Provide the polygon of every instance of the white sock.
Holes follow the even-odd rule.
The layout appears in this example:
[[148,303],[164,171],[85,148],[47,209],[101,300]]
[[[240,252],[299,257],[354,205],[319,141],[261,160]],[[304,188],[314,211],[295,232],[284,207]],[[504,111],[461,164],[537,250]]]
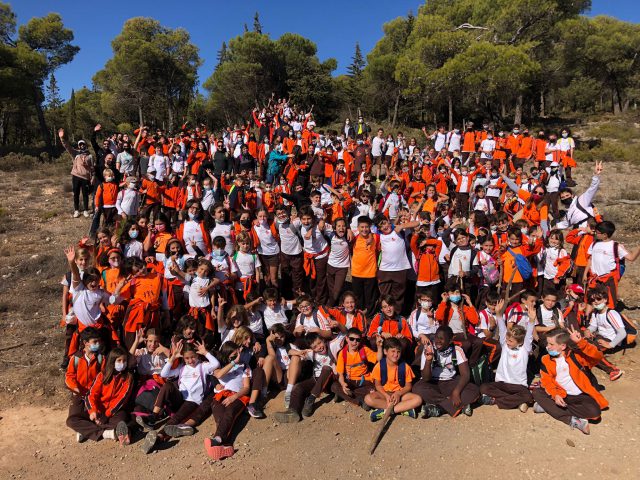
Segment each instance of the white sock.
[[104,430],[102,434],[102,438],[104,439],[108,439],[115,440],[115,431],[114,429],[110,429],[108,430]]
[[294,386],[293,384],[287,384],[286,391],[286,393],[291,393]]

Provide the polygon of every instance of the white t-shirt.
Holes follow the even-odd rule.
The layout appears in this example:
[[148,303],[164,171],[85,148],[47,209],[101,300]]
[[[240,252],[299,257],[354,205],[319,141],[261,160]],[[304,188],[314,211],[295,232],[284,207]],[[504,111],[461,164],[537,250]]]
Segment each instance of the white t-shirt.
[[446,133],[441,133],[438,131],[431,137],[434,141],[434,149],[438,152],[443,148],[446,146],[446,137],[447,137]]
[[371,143],[371,155],[374,157],[379,157],[384,155],[384,149],[386,141],[384,138],[380,138],[377,136],[375,137],[374,137]]
[[100,303],[108,304],[110,296],[105,290],[99,288],[94,291],[88,290],[82,282],[79,282],[74,288],[73,284],[70,289],[72,296],[72,300],[73,310],[79,322],[86,327],[97,324],[102,314],[100,307]]
[[201,308],[210,307],[210,299],[208,294],[200,295],[199,290],[204,287],[205,288],[209,286],[210,282],[209,278],[203,278],[196,276],[194,276],[191,281],[190,285],[184,287],[185,292],[188,290],[189,299],[189,303],[190,307]]
[[563,258],[568,256],[567,250],[556,248],[550,247],[545,249],[545,259],[544,270],[543,274],[545,279],[551,280],[554,279],[558,272],[558,267],[554,265],[558,258]]
[[[589,248],[588,253],[591,258],[591,272],[598,276],[606,275],[615,270],[616,266],[616,262],[614,254],[614,240],[609,240],[607,241],[599,241],[592,244]],[[623,244],[618,244],[618,255],[620,259],[625,258],[629,253]]]
[[616,337],[619,330],[625,330],[624,323],[619,313],[614,310],[608,310],[605,312],[598,312],[595,310],[591,315],[589,325],[589,329],[592,333],[596,333],[611,342]]
[[251,378],[251,369],[247,366],[239,365],[235,365],[228,373],[218,378],[219,383],[216,386],[216,391],[229,390],[227,391],[238,392],[243,388],[245,378]]
[[[250,253],[244,253],[238,250],[233,256],[233,260],[238,268],[240,278],[248,277],[252,277],[255,273],[257,269],[261,266],[261,263],[258,255]],[[241,283],[239,282],[238,283],[240,286],[236,288],[241,288]]]
[[407,257],[406,246],[405,240],[393,229],[389,234],[384,234],[380,233],[381,252],[379,268],[379,271],[402,271],[411,268],[411,266]]
[[225,246],[225,250],[229,255],[233,255],[234,251],[234,245],[231,234],[233,226],[230,222],[216,222],[215,226],[210,232],[211,239],[213,239],[217,236],[222,236],[226,242]]
[[450,253],[450,262],[448,270],[448,277],[457,276],[459,275],[460,265],[462,266],[462,270],[466,273],[470,272],[472,267],[471,260],[473,253],[473,247],[468,246],[463,248],[459,247],[452,247],[453,254]]
[[[319,309],[314,309],[311,315],[307,316],[301,313],[297,316],[295,327],[303,326],[305,330],[305,334],[310,329],[318,328],[321,330],[330,330],[329,322],[327,318]],[[315,319],[317,319],[317,325],[316,323]]]
[[328,264],[335,268],[348,268],[350,265],[350,247],[345,235],[343,238],[338,237],[333,231],[330,235],[330,250]]
[[275,255],[279,253],[280,249],[278,243],[271,230],[269,225],[265,223],[265,224],[254,225],[253,228],[259,240],[259,244],[257,248],[258,253],[264,255]]
[[580,389],[573,380],[570,375],[570,371],[569,366],[564,356],[562,354],[554,359],[556,363],[556,382],[565,390],[568,395],[578,395],[582,393]]
[[280,223],[276,222],[276,226],[280,239],[280,247],[282,252],[287,255],[299,255],[302,251],[302,244],[299,235],[301,231],[301,223],[299,219],[294,219],[292,222],[288,221],[284,223]]
[[229,279],[230,275],[238,272],[238,268],[235,262],[225,253],[223,258],[217,258],[212,256],[210,260],[214,270],[215,277],[219,280],[224,281]]
[[203,253],[207,254],[209,253],[208,248],[205,242],[200,223],[193,220],[188,220],[184,222],[183,231],[183,239],[187,252],[191,255],[195,255],[196,251],[191,244],[193,240]]
[[341,334],[334,339],[328,342],[326,354],[322,354],[311,351],[306,353],[303,359],[308,360],[313,362],[313,367],[314,377],[319,377],[323,367],[330,367],[336,374],[336,358],[343,345],[345,336]]
[[167,362],[162,368],[161,375],[164,378],[178,377],[178,388],[185,401],[190,401],[200,405],[203,399],[207,382],[205,377],[210,374],[221,366],[219,362],[212,354],[206,353],[207,362],[200,362],[194,367],[184,364],[179,365],[176,369],[171,369],[171,363]]
[[279,323],[285,326],[289,325],[289,320],[286,315],[285,311],[292,310],[293,306],[293,302],[287,302],[284,306],[278,302],[273,310],[265,304],[261,304],[258,308],[263,314],[264,322],[267,329],[270,330],[272,326]]
[[557,322],[560,327],[564,328],[564,318],[561,310],[556,308],[549,310],[542,304],[539,308],[541,318],[539,319],[544,327],[554,327],[557,325],[554,321],[554,309],[557,316]]
[[481,157],[483,159],[492,159],[496,144],[495,140],[491,139],[492,140],[486,139],[480,143]]
[[[328,244],[321,230],[316,226],[308,226],[301,225],[301,233],[304,243],[304,251],[311,254],[318,254],[315,258],[320,259],[325,258],[329,253],[327,247]],[[312,228],[313,230],[311,237],[307,239],[306,235]],[[321,254],[319,254],[325,250],[326,248],[327,251]]]
[[[434,355],[431,372],[432,372],[432,379],[444,381],[453,379],[457,374],[456,368],[453,363],[453,356],[455,353],[458,366],[468,361],[461,347],[452,344],[451,347],[442,352],[438,350],[435,350]],[[425,366],[426,359],[424,355],[421,355],[421,368],[422,370]]]
[[419,308],[414,310],[413,310],[407,320],[412,332],[414,338],[418,338],[418,336],[422,334],[426,335],[435,334],[436,331],[439,325],[434,316],[432,311],[430,315]]
[[449,145],[448,150],[449,152],[453,152],[457,150],[460,151],[461,149],[461,143],[462,135],[459,133],[455,133],[455,131],[452,131],[448,133],[448,139]]

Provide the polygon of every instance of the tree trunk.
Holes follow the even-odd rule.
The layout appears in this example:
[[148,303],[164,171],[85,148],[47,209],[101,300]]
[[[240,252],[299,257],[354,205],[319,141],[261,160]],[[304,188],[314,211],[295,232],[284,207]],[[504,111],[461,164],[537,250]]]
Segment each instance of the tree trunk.
[[41,134],[45,145],[45,149],[52,159],[54,154],[53,147],[49,135],[43,111],[41,102],[39,98],[41,93],[36,86],[33,89],[33,95],[34,105],[36,109],[37,116]]
[[544,118],[546,116],[545,113],[545,103],[544,90],[541,90],[540,93],[540,114],[541,118]]
[[168,105],[168,131],[173,132],[174,120],[174,111],[173,107],[170,102]]
[[501,118],[503,121],[506,116],[506,108],[505,104],[503,100],[501,100],[501,105],[500,103],[501,111]]
[[398,93],[396,97],[393,114],[393,118],[391,124],[391,128],[395,128],[395,126],[397,118],[398,111],[400,98],[400,94]]
[[517,98],[514,116],[514,124],[520,124],[522,121],[522,112],[523,96],[521,93]]
[[451,95],[449,95],[448,98],[448,129],[450,132],[453,128],[453,100]]
[[142,126],[144,125],[143,115],[142,106],[140,102],[138,105],[139,121],[139,125]]

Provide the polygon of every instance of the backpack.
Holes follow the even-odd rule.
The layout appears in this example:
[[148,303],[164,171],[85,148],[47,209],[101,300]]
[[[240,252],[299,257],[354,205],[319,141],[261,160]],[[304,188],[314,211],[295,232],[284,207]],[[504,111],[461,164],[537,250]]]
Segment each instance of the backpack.
[[[406,383],[406,363],[401,360],[398,364],[398,382],[402,389],[404,388]],[[387,360],[384,356],[380,361],[380,368],[381,378],[380,382],[383,387],[387,383],[388,382]]]
[[493,257],[489,256],[489,260],[486,265],[481,265],[482,274],[485,281],[488,285],[495,285],[499,282],[500,278],[500,270],[496,267],[496,263]]
[[[627,335],[624,342],[626,345],[630,345],[634,343],[637,337],[638,331],[637,327],[634,321],[630,320],[625,314],[619,313],[623,323]],[[607,311],[606,320],[608,324],[615,330],[611,321],[609,317],[611,310]]]
[[[78,355],[74,355],[73,357],[74,365],[75,369],[78,370],[77,369],[79,362],[80,357]],[[104,358],[102,354],[100,353],[99,353],[96,358],[99,365],[101,365]]]
[[517,269],[521,276],[525,281],[531,278],[533,270],[531,265],[528,259],[524,255],[517,253],[510,248],[507,248],[507,251],[513,256],[515,263]]
[[[366,354],[364,347],[361,347],[358,351],[361,361],[357,363],[350,366],[351,370],[352,369],[357,366],[365,365],[369,365],[369,362],[367,361]],[[345,371],[345,375],[347,368],[347,355],[348,347],[346,346],[342,349],[341,353],[344,365]],[[364,376],[359,380],[364,383]]]

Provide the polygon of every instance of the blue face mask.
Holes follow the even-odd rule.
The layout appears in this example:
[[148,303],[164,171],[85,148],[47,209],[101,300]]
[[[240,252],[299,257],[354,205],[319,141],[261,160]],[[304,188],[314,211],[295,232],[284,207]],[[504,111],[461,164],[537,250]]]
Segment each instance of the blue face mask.
[[129,232],[129,237],[132,239],[136,239],[138,236],[138,231],[136,230],[134,230]]
[[450,301],[454,303],[456,303],[460,301],[461,299],[461,295],[450,295],[449,298]]
[[91,352],[96,353],[100,351],[101,345],[99,344],[91,344],[90,347],[89,346]]
[[561,352],[560,351],[548,350],[548,354],[553,358],[556,358],[560,356],[561,354]]

